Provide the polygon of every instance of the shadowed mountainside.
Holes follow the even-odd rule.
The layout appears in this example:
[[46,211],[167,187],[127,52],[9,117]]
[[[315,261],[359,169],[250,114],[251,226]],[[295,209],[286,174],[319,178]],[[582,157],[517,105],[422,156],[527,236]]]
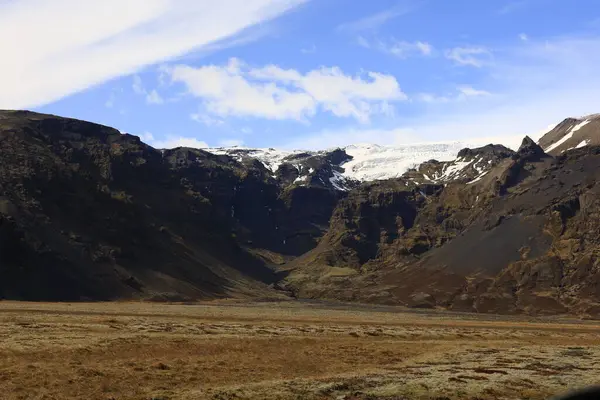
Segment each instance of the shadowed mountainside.
[[142,143],[139,138],[98,124],[27,112],[0,111],[0,297],[34,300],[110,299],[169,295],[194,298],[273,294],[266,286],[276,280],[276,274],[259,254],[274,255],[283,260],[311,249],[326,227],[338,194],[329,188],[284,186],[269,174],[260,162],[239,163],[230,157],[215,155],[201,150],[181,148],[161,151]]

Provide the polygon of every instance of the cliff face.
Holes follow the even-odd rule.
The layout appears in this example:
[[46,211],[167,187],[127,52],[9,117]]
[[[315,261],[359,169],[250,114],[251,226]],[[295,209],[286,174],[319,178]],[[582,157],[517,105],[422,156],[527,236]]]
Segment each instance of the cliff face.
[[172,295],[194,298],[205,298],[238,295],[270,295],[272,291],[266,286],[276,280],[276,275],[262,254],[276,253],[279,262],[312,248],[325,229],[338,195],[328,188],[283,186],[258,162],[241,163],[231,158],[193,149],[155,150],[135,137],[97,124],[26,112],[0,112],[0,277],[0,297],[37,300],[107,299]]

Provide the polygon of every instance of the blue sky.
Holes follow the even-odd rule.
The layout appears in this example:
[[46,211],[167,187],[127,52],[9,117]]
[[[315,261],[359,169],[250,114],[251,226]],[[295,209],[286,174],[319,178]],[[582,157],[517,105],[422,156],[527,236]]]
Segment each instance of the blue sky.
[[0,35],[19,39],[0,43],[0,54],[8,55],[0,67],[0,108],[24,108],[103,123],[140,136],[155,147],[243,145],[253,147],[322,148],[361,142],[392,144],[461,140],[515,144],[526,134],[536,136],[565,117],[600,112],[600,75],[595,71],[600,63],[600,5],[594,0],[364,0],[110,0],[82,2],[73,0],[0,0]]

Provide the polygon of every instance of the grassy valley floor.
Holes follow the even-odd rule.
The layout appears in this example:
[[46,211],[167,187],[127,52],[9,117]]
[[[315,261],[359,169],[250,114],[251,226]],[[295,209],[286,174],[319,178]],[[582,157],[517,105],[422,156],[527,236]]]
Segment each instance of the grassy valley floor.
[[557,318],[536,319],[419,311],[389,307],[291,302],[275,303],[248,303],[224,302],[188,305],[173,305],[146,303],[77,303],[65,304],[0,302],[0,398],[7,400],[133,399],[148,400],[237,399],[482,399],[519,398],[542,399],[569,389],[600,383],[600,323]]

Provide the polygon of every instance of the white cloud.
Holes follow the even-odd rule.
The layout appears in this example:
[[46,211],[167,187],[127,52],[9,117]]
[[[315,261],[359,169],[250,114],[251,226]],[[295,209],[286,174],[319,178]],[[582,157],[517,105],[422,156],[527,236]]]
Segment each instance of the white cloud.
[[488,91],[475,89],[471,86],[467,85],[464,86],[460,86],[459,85],[458,90],[460,94],[466,97],[474,97],[485,96],[489,96],[490,94]]
[[29,108],[42,105],[116,77],[131,74],[146,66],[177,57],[240,33],[246,29],[276,17],[307,0],[113,0],[94,1],[65,0],[22,0],[18,1],[0,1],[0,38],[19,38],[14,40],[0,40],[0,53],[6,62],[0,63],[0,108]]
[[203,141],[198,140],[197,138],[171,135],[168,135],[165,139],[159,140],[154,140],[150,143],[153,147],[161,149],[169,149],[179,147],[184,147],[197,148],[201,149],[209,147],[207,143]]
[[195,121],[203,124],[207,126],[219,126],[224,124],[225,123],[222,119],[214,118],[208,115],[201,113],[194,113],[190,115],[190,118]]
[[405,6],[397,6],[390,9],[382,11],[372,15],[350,22],[342,24],[337,27],[337,30],[341,32],[347,31],[348,32],[352,32],[376,29],[391,20],[400,16],[407,14],[410,10],[410,8]]
[[419,51],[420,50],[423,55],[430,55],[432,52],[433,48],[430,44],[426,42],[421,42],[419,41],[415,43],[415,44]]
[[528,35],[524,33],[520,33],[522,34],[519,34],[519,39],[523,41],[528,41],[529,39]]
[[275,65],[268,65],[261,68],[252,68],[234,58],[225,66],[209,65],[197,68],[180,64],[169,69],[172,81],[185,84],[190,94],[202,99],[205,112],[222,118],[230,116],[245,117],[249,116],[277,120],[296,120],[305,122],[319,111],[326,111],[338,117],[351,117],[362,123],[367,123],[372,115],[390,113],[392,109],[390,102],[405,100],[406,96],[401,90],[395,77],[374,72],[368,72],[361,76],[348,76],[338,67],[322,67],[304,74],[292,69],[284,69]]
[[414,55],[421,55],[426,56],[431,55],[433,48],[429,43],[420,41],[413,42],[401,41],[394,40],[389,43],[381,42],[381,41],[377,43],[377,48],[381,51],[395,56],[401,58],[407,58]]
[[419,93],[414,96],[413,95],[414,99],[415,100],[426,103],[445,103],[453,101],[455,97],[451,95],[441,95],[430,93]]
[[479,68],[490,64],[492,60],[492,55],[490,51],[483,47],[480,46],[476,47],[457,47],[446,51],[446,57],[454,62],[458,65],[465,66],[471,66]]

